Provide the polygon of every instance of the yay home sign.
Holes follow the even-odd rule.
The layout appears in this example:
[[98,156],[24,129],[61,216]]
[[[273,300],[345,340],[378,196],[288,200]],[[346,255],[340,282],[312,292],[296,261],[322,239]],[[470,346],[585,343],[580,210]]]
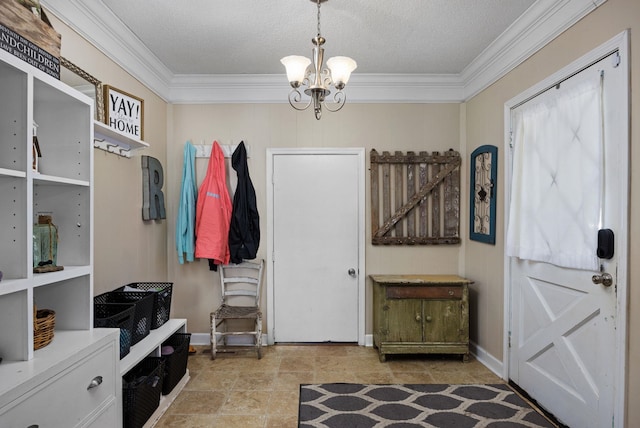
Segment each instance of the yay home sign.
[[104,85],[104,100],[106,116],[106,123],[109,127],[136,139],[143,140],[143,134],[144,100],[117,89],[111,86]]

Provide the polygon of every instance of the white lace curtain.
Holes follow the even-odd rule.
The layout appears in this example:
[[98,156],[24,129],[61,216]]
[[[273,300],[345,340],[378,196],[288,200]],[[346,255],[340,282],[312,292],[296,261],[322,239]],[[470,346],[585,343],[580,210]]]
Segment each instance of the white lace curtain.
[[563,267],[590,270],[597,270],[598,264],[596,253],[602,194],[603,155],[602,132],[601,77],[597,75],[559,89],[554,88],[519,108],[515,113],[513,173],[506,251],[508,255],[524,259],[549,263]]

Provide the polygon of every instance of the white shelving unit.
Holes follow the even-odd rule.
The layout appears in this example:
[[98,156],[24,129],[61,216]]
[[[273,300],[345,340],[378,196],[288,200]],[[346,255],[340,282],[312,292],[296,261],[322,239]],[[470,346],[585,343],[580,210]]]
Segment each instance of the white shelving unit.
[[[0,420],[2,426],[122,427],[122,376],[147,356],[159,356],[162,343],[176,332],[186,333],[186,319],[171,319],[134,346],[123,360],[119,359],[119,329],[93,329],[93,159],[94,135],[126,151],[147,147],[146,143],[132,139],[93,120],[93,100],[4,51],[0,50],[0,215],[0,271],[4,272],[0,285]],[[57,262],[65,270],[39,274],[33,273],[33,227],[39,213],[51,214],[58,229],[59,239]],[[54,340],[42,349],[33,350],[33,306],[56,311]],[[189,380],[189,371],[168,396],[163,396],[158,409],[146,425],[154,425]],[[42,155],[37,171],[32,170],[33,122],[38,123],[37,134]],[[88,388],[93,381],[98,386]]]
[[[33,356],[33,306],[56,310],[58,330],[90,330],[92,326],[91,307],[93,293],[92,268],[93,207],[92,104],[90,99],[0,50],[0,91],[5,95],[0,106],[0,229],[0,269],[3,273],[3,279],[0,283],[0,356],[5,360],[31,360]],[[52,213],[54,223],[58,226],[61,244],[58,253],[58,265],[66,267],[63,271],[35,275],[32,270],[33,248],[32,244],[33,225],[37,220],[37,213]],[[43,155],[39,164],[39,172],[32,171],[32,129],[30,125],[34,120],[39,124],[38,137]]]
[[120,361],[120,372],[123,375],[130,371],[134,366],[148,356],[160,357],[160,348],[163,342],[175,333],[186,333],[186,319],[171,319],[157,329],[151,330],[148,336],[130,348],[130,352]]
[[[3,273],[0,290],[0,419],[9,426],[119,426],[121,419],[121,380],[118,361],[119,333],[118,329],[93,329],[93,100],[4,51],[0,50],[0,187],[0,269]],[[65,267],[63,271],[33,274],[33,227],[39,213],[50,213],[58,229],[59,241],[57,265]],[[33,350],[34,306],[56,311],[54,340],[42,349]],[[42,155],[37,171],[32,170],[33,160],[32,147],[34,123],[38,123],[37,134]],[[43,402],[52,409],[35,416],[30,406]],[[87,387],[91,381],[100,378],[99,384],[88,393]],[[70,402],[74,411],[65,410]]]
[[[120,369],[121,375],[124,375],[147,356],[159,357],[162,343],[175,333],[186,333],[186,319],[171,319],[157,329],[150,331],[149,335],[132,347],[129,353],[120,361]],[[181,380],[168,395],[161,397],[159,406],[155,413],[151,416],[145,425],[145,428],[153,427],[182,390],[190,378],[188,369]]]

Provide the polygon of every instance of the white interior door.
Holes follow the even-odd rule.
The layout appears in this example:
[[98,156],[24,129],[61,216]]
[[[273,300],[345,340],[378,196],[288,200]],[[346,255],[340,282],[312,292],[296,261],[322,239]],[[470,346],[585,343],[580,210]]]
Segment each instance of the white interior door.
[[[592,278],[598,271],[562,268],[549,263],[528,261],[513,257],[509,258],[507,277],[510,281],[510,327],[508,376],[561,421],[571,427],[594,428],[609,426],[623,426],[624,371],[625,331],[627,240],[628,229],[627,224],[628,154],[627,67],[626,50],[620,49],[621,58],[614,53],[570,79],[579,79],[582,73],[597,73],[604,69],[603,107],[604,117],[604,171],[601,228],[611,228],[615,233],[615,254],[612,259],[599,259],[602,270],[612,275],[613,284],[609,286],[592,283]],[[560,161],[558,166],[565,174],[578,173],[579,166],[568,157]],[[519,173],[514,165],[512,176]],[[531,189],[516,189],[525,193]],[[568,79],[563,85],[572,83]]]
[[363,167],[363,150],[306,150],[271,154],[272,176],[271,209],[272,238],[269,295],[273,296],[271,322],[269,328],[275,342],[357,342],[364,319],[361,294],[363,279],[359,274],[361,266]]

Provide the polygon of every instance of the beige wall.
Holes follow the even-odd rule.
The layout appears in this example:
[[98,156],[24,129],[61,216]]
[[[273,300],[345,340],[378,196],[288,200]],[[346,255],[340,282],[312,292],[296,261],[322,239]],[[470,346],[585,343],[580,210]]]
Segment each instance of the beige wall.
[[[103,82],[145,99],[145,140],[152,146],[127,159],[95,149],[95,292],[100,293],[130,282],[141,281],[174,281],[172,316],[187,318],[189,331],[205,333],[209,330],[208,314],[219,302],[218,275],[210,271],[206,261],[178,265],[175,247],[175,221],[182,169],[184,141],[191,140],[194,144],[209,143],[216,139],[222,144],[236,144],[243,139],[250,149],[249,169],[256,189],[263,233],[258,257],[266,258],[266,149],[272,147],[364,147],[367,154],[371,150],[431,151],[460,150],[460,104],[395,104],[377,105],[349,104],[338,114],[326,113],[321,121],[316,121],[311,111],[295,112],[288,104],[194,105],[168,105],[63,23],[49,14],[55,29],[63,35],[62,55]],[[377,273],[418,273],[429,271],[436,273],[458,273],[460,246],[414,247],[376,247],[366,244],[366,275]],[[140,158],[142,154],[158,158],[165,169],[165,200],[168,219],[158,222],[142,222],[141,217],[141,173]],[[201,158],[196,165],[199,179],[203,178],[207,160]],[[367,332],[371,331],[370,303],[367,303]],[[370,235],[370,224],[367,216],[365,221],[367,242]],[[461,231],[463,237],[466,224],[463,220]],[[367,174],[367,208],[369,203]]]
[[[250,150],[249,169],[256,192],[262,235],[258,257],[266,258],[266,148],[364,147],[368,158],[369,150],[432,151],[458,150],[460,143],[460,104],[397,104],[377,105],[349,104],[337,114],[325,113],[321,121],[315,121],[312,111],[296,112],[287,104],[271,105],[263,104],[237,105],[172,105],[170,132],[168,136],[167,190],[170,197],[167,204],[168,216],[169,279],[176,284],[174,290],[174,316],[188,318],[189,330],[193,332],[207,332],[209,328],[208,314],[219,301],[219,285],[217,273],[209,271],[205,260],[179,265],[175,248],[175,221],[182,168],[184,143],[189,139],[195,144],[211,144],[214,139],[223,144],[236,144],[243,140]],[[458,273],[460,246],[375,247],[370,244],[369,197],[369,177],[367,173],[366,232],[366,275],[377,273]],[[206,168],[206,159],[196,161],[197,175],[202,177]],[[370,302],[367,311],[367,332],[371,332]]]
[[[244,140],[250,149],[249,169],[257,192],[262,230],[266,232],[266,149],[273,147],[363,147],[368,150],[459,150],[464,158],[479,145],[492,144],[500,147],[499,196],[504,189],[503,106],[506,101],[627,28],[631,28],[632,87],[637,85],[640,66],[640,3],[636,0],[608,0],[602,7],[582,20],[526,62],[464,105],[448,104],[395,104],[377,105],[349,104],[338,114],[327,113],[320,122],[315,121],[311,112],[296,113],[287,105],[179,105],[169,106],[85,41],[52,17],[56,30],[63,34],[62,55],[104,82],[145,99],[145,139],[152,146],[141,153],[158,158],[165,168],[166,221],[145,223],[141,219],[141,179],[140,156],[124,159],[96,150],[95,281],[97,294],[128,282],[147,280],[169,280],[175,283],[172,316],[187,318],[190,332],[208,332],[208,314],[218,301],[218,280],[204,261],[183,265],[178,265],[175,247],[174,230],[182,164],[182,149],[185,141],[230,144]],[[374,247],[369,244],[369,187],[367,178],[366,238],[366,274],[380,273],[459,272],[474,280],[471,303],[471,339],[498,360],[502,360],[504,215],[503,197],[498,199],[497,245],[491,246],[467,240],[466,187],[462,186],[461,246],[443,247]],[[630,290],[628,361],[633,362],[640,358],[640,341],[634,334],[640,318],[640,291],[632,285],[640,279],[640,266],[633,263],[629,270]],[[640,425],[640,407],[634,406],[640,393],[640,370],[631,363],[628,374],[627,426]],[[640,252],[638,240],[640,229],[634,220],[640,212],[639,178],[632,175],[631,191],[630,260],[634,260]],[[632,124],[640,123],[640,97],[637,90],[632,96]],[[638,135],[632,131],[631,164],[640,157],[634,148],[640,143]],[[266,257],[266,237],[263,233],[258,257]],[[371,332],[370,295],[367,299],[367,333]],[[207,162],[199,159],[197,167],[201,177]],[[467,183],[466,167],[463,162],[462,183]]]
[[[631,88],[639,87],[640,52],[640,3],[636,0],[608,0],[605,4],[575,25],[515,70],[467,103],[467,152],[483,144],[492,144],[500,147],[499,195],[503,195],[504,183],[504,161],[506,157],[503,144],[503,113],[504,103],[521,92],[628,28],[631,28]],[[472,339],[497,359],[502,360],[503,302],[503,291],[504,211],[503,198],[499,198],[497,213],[497,243],[495,247],[467,241],[464,257],[467,275],[475,280],[472,311],[473,320]],[[631,94],[632,114],[631,164],[632,168],[630,203],[630,251],[629,290],[628,361],[629,361],[627,401],[627,426],[640,426],[640,407],[636,405],[640,394],[640,370],[635,363],[640,358],[640,340],[636,334],[640,320],[640,290],[634,286],[640,279],[640,265],[634,262],[640,254],[638,239],[640,228],[635,220],[640,213],[640,179],[637,174],[633,174],[633,168],[640,160],[640,154],[636,149],[640,143],[637,124],[640,124],[640,93],[636,91]]]
[[144,281],[166,281],[167,275],[166,258],[167,220],[146,222],[142,221],[142,185],[141,154],[158,158],[166,170],[166,135],[167,107],[166,103],[81,37],[49,13],[53,26],[62,36],[61,55],[102,82],[144,99],[144,136],[150,147],[128,159],[98,149],[94,149],[95,169],[94,202],[95,206],[94,227],[94,272],[94,292],[98,294],[131,282]]

